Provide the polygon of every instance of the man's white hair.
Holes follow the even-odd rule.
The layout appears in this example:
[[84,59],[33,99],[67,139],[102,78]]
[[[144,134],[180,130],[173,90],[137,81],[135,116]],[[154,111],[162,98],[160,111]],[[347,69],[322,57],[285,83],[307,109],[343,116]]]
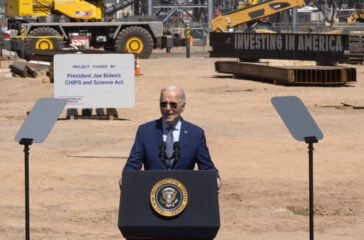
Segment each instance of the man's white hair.
[[184,90],[180,87],[173,85],[170,85],[163,87],[160,93],[160,97],[161,97],[164,91],[169,90],[177,90],[181,92],[181,103],[184,104],[185,102],[185,94]]

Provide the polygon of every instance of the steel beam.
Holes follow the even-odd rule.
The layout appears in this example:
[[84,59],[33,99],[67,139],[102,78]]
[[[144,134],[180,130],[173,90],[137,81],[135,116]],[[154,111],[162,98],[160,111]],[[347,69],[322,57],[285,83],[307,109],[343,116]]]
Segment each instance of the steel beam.
[[215,70],[220,73],[224,73],[233,74],[237,76],[252,78],[262,80],[271,80],[275,83],[297,84],[308,85],[338,85],[356,81],[356,69],[354,68],[338,66],[283,66],[279,67],[275,66],[268,66],[264,63],[230,62],[232,61],[217,61],[215,64]]

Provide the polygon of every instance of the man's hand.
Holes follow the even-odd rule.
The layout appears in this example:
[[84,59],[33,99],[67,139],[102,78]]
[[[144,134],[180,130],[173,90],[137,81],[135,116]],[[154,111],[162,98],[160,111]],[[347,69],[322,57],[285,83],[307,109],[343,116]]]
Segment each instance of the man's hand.
[[222,186],[222,182],[220,178],[217,178],[217,182],[218,192],[218,194]]

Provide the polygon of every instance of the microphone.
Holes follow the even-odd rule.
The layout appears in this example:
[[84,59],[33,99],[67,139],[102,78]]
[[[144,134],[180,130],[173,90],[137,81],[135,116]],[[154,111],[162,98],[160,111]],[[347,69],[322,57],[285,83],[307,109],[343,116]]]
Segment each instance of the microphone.
[[180,157],[180,143],[178,142],[174,142],[173,147],[174,152],[173,154],[174,162],[173,160],[173,164],[174,166]]
[[163,163],[163,164],[167,166],[166,161],[166,154],[165,149],[166,151],[166,146],[165,142],[161,141],[163,142],[160,142],[159,147],[160,152],[159,153],[159,157]]
[[165,151],[166,147],[166,145],[164,141],[161,141],[159,145],[160,152],[161,151]]

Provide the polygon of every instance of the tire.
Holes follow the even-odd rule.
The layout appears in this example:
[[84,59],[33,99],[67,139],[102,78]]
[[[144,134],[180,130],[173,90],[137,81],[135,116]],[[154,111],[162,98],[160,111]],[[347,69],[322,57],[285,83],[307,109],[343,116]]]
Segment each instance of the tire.
[[129,27],[121,31],[118,35],[115,41],[115,46],[116,52],[123,53],[132,53],[138,55],[140,58],[145,59],[149,58],[151,56],[153,48],[153,41],[152,37],[149,32],[145,29],[141,27],[133,26],[134,27]]
[[[27,38],[25,44],[25,54],[26,58],[28,58],[32,55],[33,55],[35,50],[59,50],[63,48],[64,46],[64,39],[62,38],[48,38],[45,36],[60,36],[60,35],[55,29],[48,27],[38,27],[34,29],[29,33],[30,38]],[[31,38],[34,37],[38,37],[40,36],[44,36],[44,38]]]

